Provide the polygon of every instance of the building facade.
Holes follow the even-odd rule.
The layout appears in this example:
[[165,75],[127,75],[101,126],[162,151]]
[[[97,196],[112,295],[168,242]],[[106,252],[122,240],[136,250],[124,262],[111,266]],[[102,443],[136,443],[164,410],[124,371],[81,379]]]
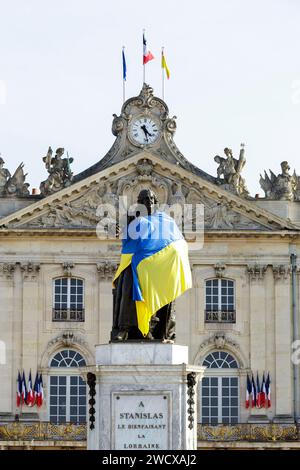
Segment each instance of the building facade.
[[[154,95],[151,87],[144,85],[140,95],[125,101],[120,116],[114,116],[112,131],[116,138],[111,150],[97,163],[74,177],[71,170],[72,159],[63,157],[63,149],[57,149],[54,158],[51,147],[43,160],[49,177],[41,183],[39,194],[30,195],[21,165],[12,177],[1,162],[0,203],[0,369],[1,385],[0,406],[0,447],[5,448],[84,448],[86,431],[86,370],[95,363],[94,345],[109,342],[112,322],[112,279],[118,264],[121,242],[114,234],[119,231],[116,225],[126,196],[129,205],[135,202],[140,189],[151,188],[157,195],[160,203],[182,208],[187,204],[192,207],[185,232],[190,248],[193,288],[176,300],[176,343],[189,345],[189,363],[207,366],[198,391],[198,428],[199,448],[300,447],[298,424],[299,408],[299,371],[297,349],[299,310],[299,266],[296,259],[300,249],[300,183],[296,174],[290,175],[287,162],[282,162],[282,174],[260,177],[265,198],[251,197],[241,174],[245,163],[244,146],[236,159],[227,147],[224,157],[216,157],[217,176],[209,175],[186,160],[175,144],[176,119],[170,117],[167,105]],[[42,406],[16,406],[18,371],[24,371],[27,379],[30,369],[33,379],[37,372],[43,376],[44,398]],[[255,386],[269,375],[271,381],[270,403],[246,407],[247,374]],[[195,235],[197,207],[201,207],[203,234]]]

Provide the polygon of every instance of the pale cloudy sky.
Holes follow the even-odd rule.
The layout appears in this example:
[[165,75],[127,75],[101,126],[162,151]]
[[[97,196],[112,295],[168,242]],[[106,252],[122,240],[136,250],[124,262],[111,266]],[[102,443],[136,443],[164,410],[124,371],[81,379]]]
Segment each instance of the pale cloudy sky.
[[271,167],[276,174],[280,171],[280,161],[286,160],[300,173],[300,0],[152,0],[148,3],[137,0],[50,0],[0,0],[0,151],[11,173],[23,160],[31,187],[37,187],[47,176],[42,160],[50,144],[54,150],[62,145],[74,158],[73,171],[77,173],[100,159],[108,151],[114,140],[111,130],[112,113],[119,114],[122,103],[122,76],[121,47],[126,46],[127,68],[127,98],[138,94],[142,85],[142,29],[146,28],[149,49],[158,58],[148,64],[146,81],[152,85],[157,95],[161,96],[160,48],[163,44],[172,77],[166,85],[165,99],[172,115],[176,114],[178,128],[175,138],[178,147],[190,161],[211,174],[216,175],[216,164],[212,158],[229,145],[237,156],[240,143],[245,141],[247,163],[244,172],[251,194],[261,191],[258,183],[260,171]]

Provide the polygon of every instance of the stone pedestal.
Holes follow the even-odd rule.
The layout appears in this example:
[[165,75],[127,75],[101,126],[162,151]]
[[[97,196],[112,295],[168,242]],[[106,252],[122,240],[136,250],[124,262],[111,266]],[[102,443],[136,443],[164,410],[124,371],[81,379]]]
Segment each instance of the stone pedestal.
[[188,348],[184,346],[151,342],[126,342],[96,346],[96,366],[93,372],[96,376],[95,415],[95,428],[91,430],[88,422],[88,449],[115,450],[182,450],[186,449],[195,450],[197,446],[197,382],[203,375],[204,367],[188,365]]

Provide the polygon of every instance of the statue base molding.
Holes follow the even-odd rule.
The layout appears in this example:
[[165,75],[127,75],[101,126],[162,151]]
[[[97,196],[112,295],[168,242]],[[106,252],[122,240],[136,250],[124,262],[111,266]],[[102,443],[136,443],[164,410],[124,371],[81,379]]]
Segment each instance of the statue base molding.
[[93,450],[197,450],[197,382],[202,378],[205,368],[188,364],[188,347],[168,343],[122,342],[96,346],[96,365],[94,370],[89,370],[96,375],[94,414],[94,428],[88,424],[88,449]]

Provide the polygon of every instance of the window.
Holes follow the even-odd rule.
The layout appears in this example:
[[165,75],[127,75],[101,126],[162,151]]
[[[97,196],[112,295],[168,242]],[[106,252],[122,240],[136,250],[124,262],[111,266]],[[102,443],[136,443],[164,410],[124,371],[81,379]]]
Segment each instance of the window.
[[[49,383],[49,421],[55,424],[59,424],[69,422],[76,424],[81,424],[86,422],[86,383],[76,372],[74,368],[86,366],[86,361],[78,352],[71,350],[63,350],[55,355],[51,361],[49,366],[54,369],[50,372]],[[53,368],[59,368],[62,370],[56,370]]]
[[208,355],[203,362],[203,365],[207,367],[201,385],[201,416],[202,424],[208,424],[212,425],[223,424],[234,424],[238,423],[239,413],[239,378],[237,375],[238,363],[231,355],[223,351],[217,351]]
[[58,278],[53,281],[53,321],[77,321],[79,322],[84,321],[84,282],[82,279],[74,278]]
[[205,318],[205,322],[209,323],[212,322],[220,322],[235,323],[236,320],[235,303],[234,281],[226,279],[212,279],[205,282],[205,293],[206,299]]

